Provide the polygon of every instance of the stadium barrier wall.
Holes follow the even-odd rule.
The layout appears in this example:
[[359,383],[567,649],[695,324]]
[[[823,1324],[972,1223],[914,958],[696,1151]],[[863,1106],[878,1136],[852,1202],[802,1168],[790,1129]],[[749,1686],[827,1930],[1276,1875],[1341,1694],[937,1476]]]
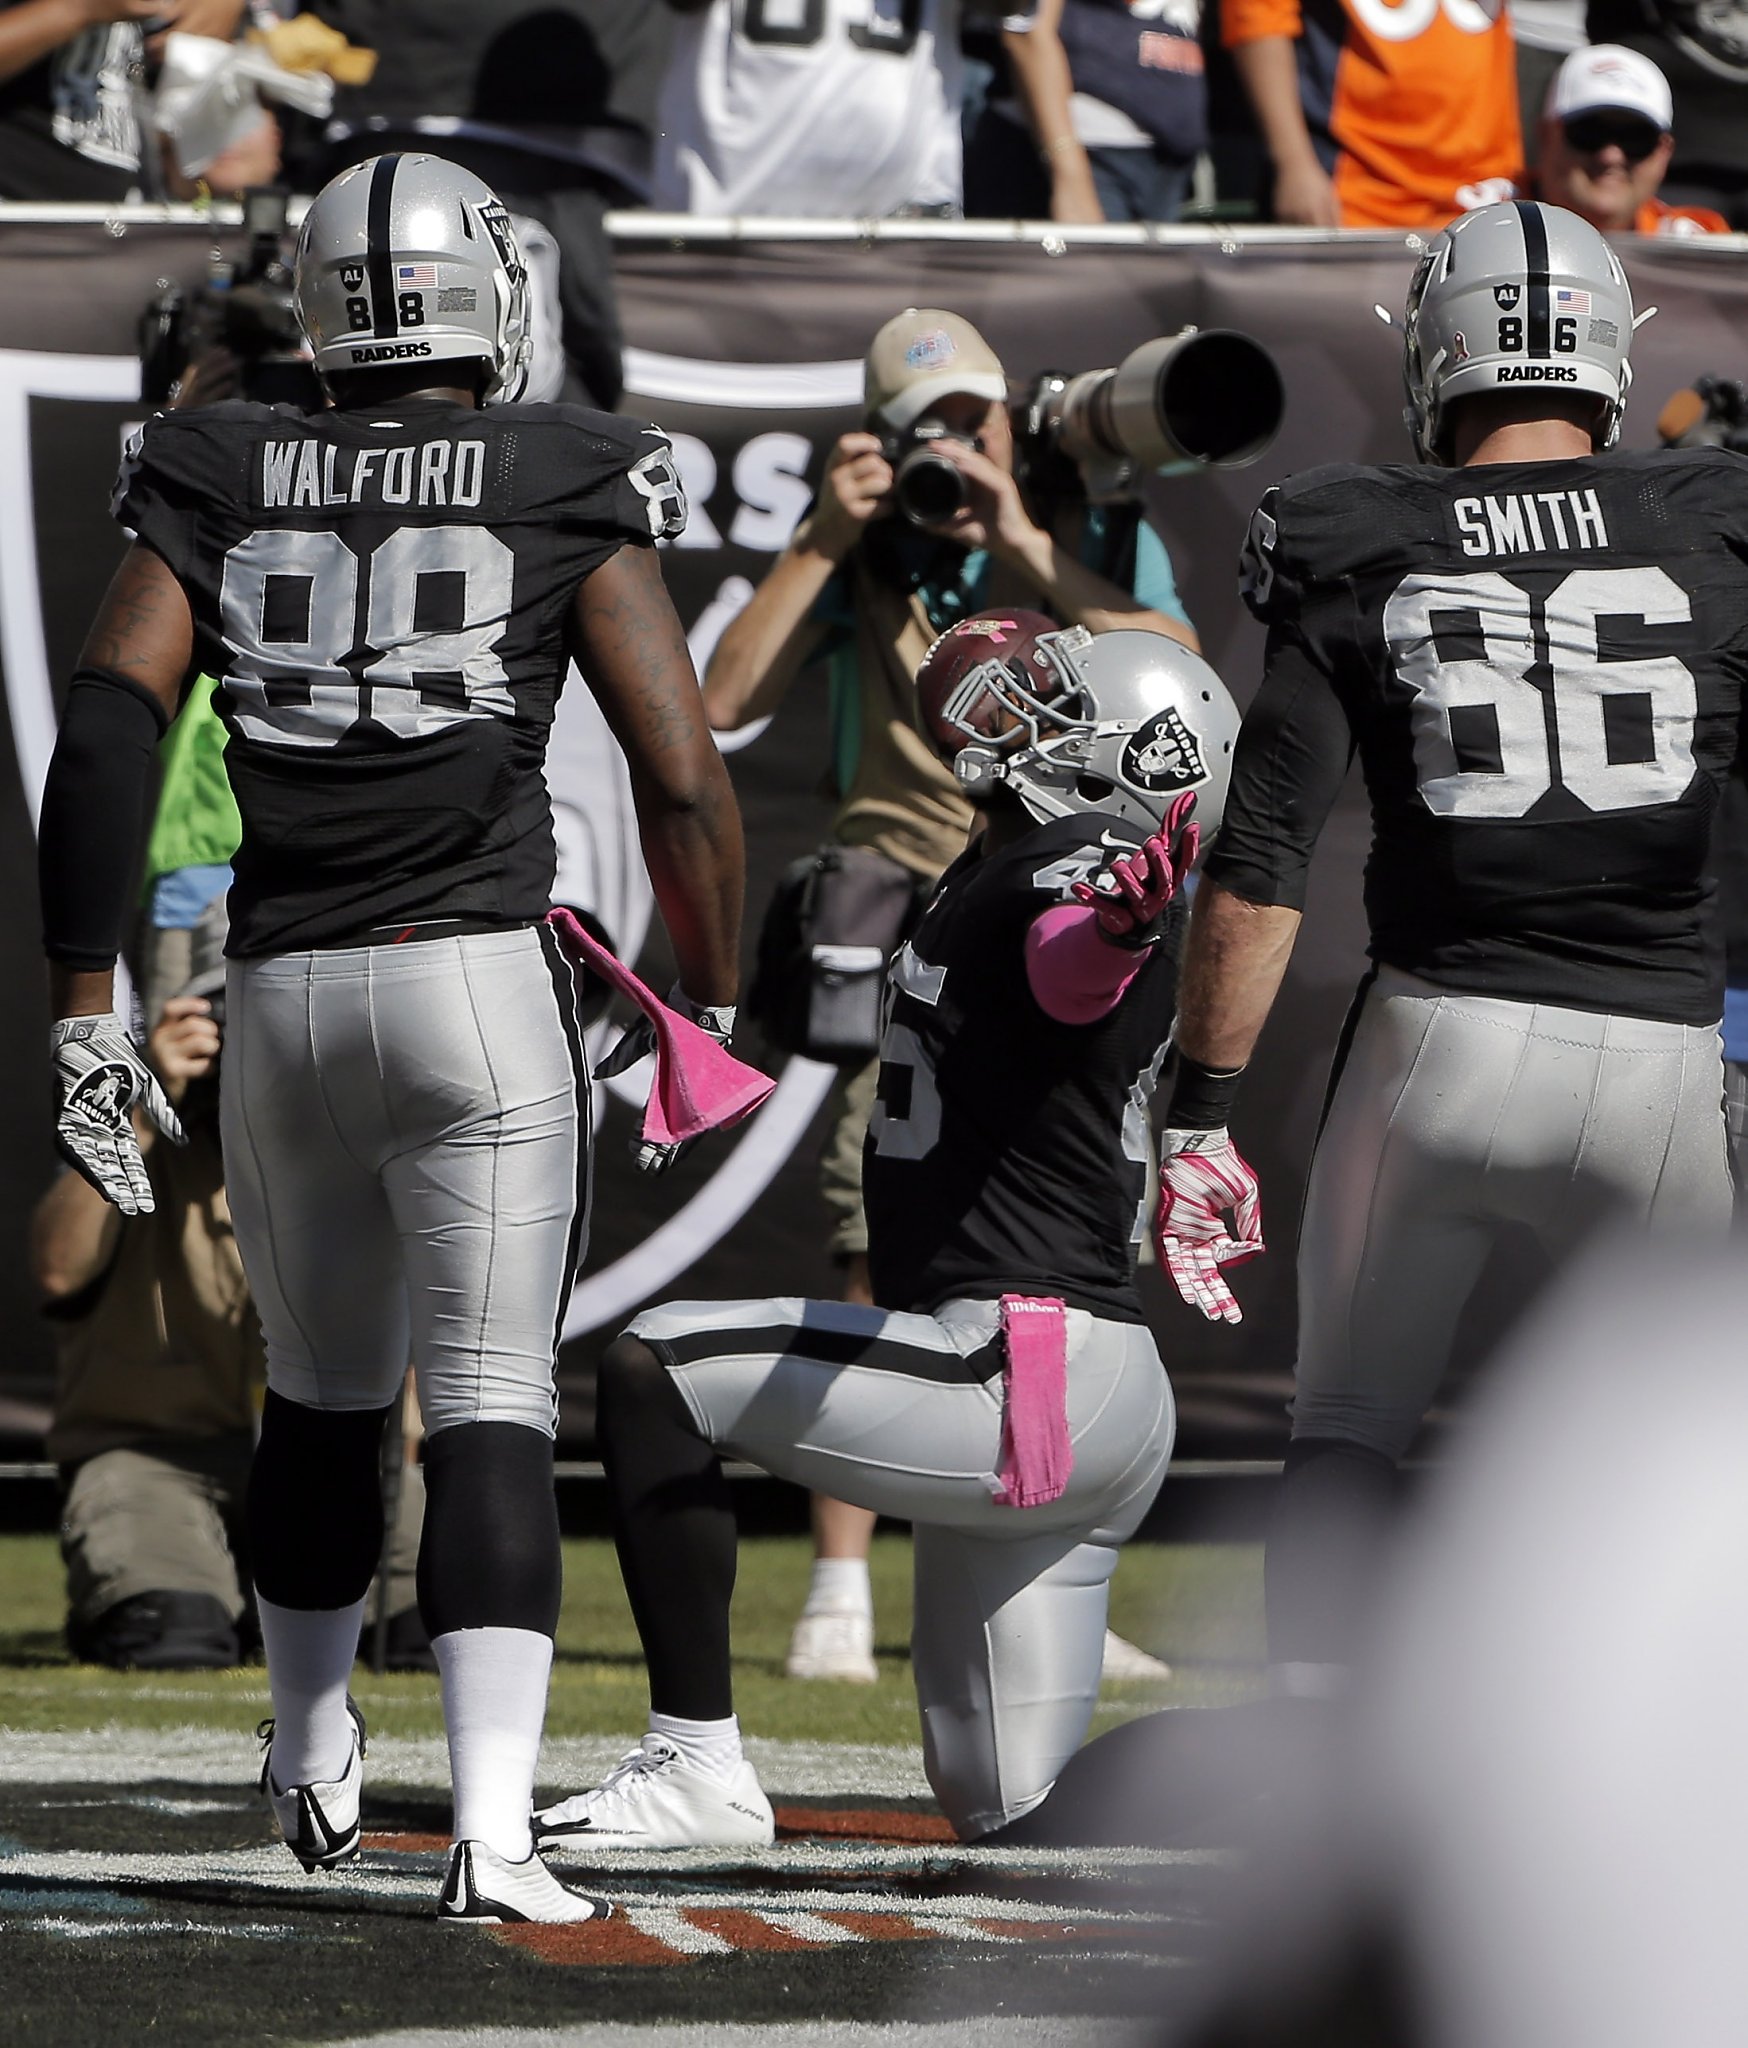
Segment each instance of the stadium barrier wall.
[[[628,213],[615,219],[629,411],[656,419],[674,439],[693,512],[665,567],[700,665],[803,511],[832,438],[859,419],[860,355],[875,326],[903,305],[950,305],[984,330],[1015,379],[1112,363],[1145,338],[1189,324],[1245,328],[1275,351],[1288,395],[1282,436],[1251,468],[1150,483],[1147,495],[1208,654],[1243,703],[1255,688],[1262,637],[1237,600],[1235,562],[1249,512],[1269,482],[1322,462],[1404,461],[1398,335],[1375,308],[1399,312],[1418,239],[1243,229],[1067,229],[979,224],[706,223]],[[0,657],[12,766],[0,803],[6,1090],[0,1092],[0,1301],[11,1340],[0,1360],[0,1445],[28,1452],[47,1398],[51,1366],[23,1255],[27,1210],[52,1172],[32,824],[63,682],[124,539],[105,514],[123,436],[140,415],[134,326],[161,278],[199,286],[213,246],[236,247],[231,215],[0,207]],[[1319,850],[1303,937],[1241,1108],[1240,1138],[1262,1175],[1269,1255],[1239,1272],[1243,1328],[1208,1328],[1147,1274],[1149,1310],[1180,1394],[1183,1453],[1264,1457],[1279,1450],[1293,1352],[1295,1219],[1332,1045],[1364,961],[1359,879],[1368,837],[1362,797],[1352,785]],[[592,1248],[562,1352],[566,1450],[585,1455],[592,1436],[592,1365],[601,1343],[643,1301],[835,1290],[812,1184],[829,1073],[792,1062],[771,1105],[739,1134],[701,1147],[670,1180],[645,1183],[629,1167],[630,1104],[607,1093],[601,1106]],[[1648,446],[1663,397],[1701,371],[1747,375],[1748,265],[1737,238],[1627,248],[1637,304],[1660,309],[1639,337],[1625,445]],[[595,906],[625,953],[658,988],[669,972],[631,832],[625,777],[580,690],[562,711],[552,770],[566,896]],[[746,954],[776,872],[826,831],[824,691],[817,674],[800,679],[779,716],[732,747],[751,851]],[[1473,1355],[1534,1277],[1532,1263],[1506,1258],[1463,1340]]]

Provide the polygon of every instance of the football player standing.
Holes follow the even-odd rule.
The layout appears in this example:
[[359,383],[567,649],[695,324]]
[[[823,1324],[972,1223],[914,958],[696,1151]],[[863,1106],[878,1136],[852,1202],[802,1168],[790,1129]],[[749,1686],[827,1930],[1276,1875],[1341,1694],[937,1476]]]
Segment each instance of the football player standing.
[[1182,1291],[1212,1316],[1237,1317],[1220,1265],[1256,1249],[1256,1182],[1226,1135],[1230,1107],[1295,942],[1312,848],[1357,751],[1374,819],[1365,886],[1372,960],[1343,1035],[1310,1176],[1298,1260],[1300,1326],[1291,1442],[1265,1569],[1270,1652],[1283,1691],[1325,1692],[1351,1657],[1367,1566],[1402,1456],[1441,1384],[1460,1313],[1502,1231],[1526,1227],[1556,1261],[1613,1218],[1692,1243],[1722,1236],[1731,1217],[1718,1029],[1723,989],[1710,850],[1721,784],[1737,754],[1748,649],[1748,463],[1717,449],[1611,455],[1626,398],[1634,311],[1621,263],[1594,227],[1546,204],[1503,203],[1466,215],[1433,241],[1416,270],[1405,307],[1405,378],[1418,468],[1328,467],[1268,492],[1245,544],[1245,595],[1269,629],[1264,680],[1244,723],[1222,835],[1194,910],[1178,1037],[1183,1057],[1162,1140],[1165,1254]]
[[127,1115],[134,1100],[167,1119],[111,993],[155,746],[196,670],[214,674],[243,829],[231,896],[222,1128],[233,1219],[266,1336],[269,1385],[248,1498],[248,1531],[274,1707],[261,1780],[290,1847],[309,1869],[357,1854],[363,1727],[346,1696],[367,1586],[382,1543],[378,1445],[411,1354],[428,1435],[420,1603],[439,1663],[454,1785],[454,1845],[438,1910],[445,1920],[585,1921],[607,1909],[559,1885],[533,1851],[528,1818],[561,1588],[553,1478],[554,1344],[588,1223],[589,1091],[570,971],[545,923],[555,852],[542,760],[559,688],[573,655],[628,757],[648,865],[680,970],[676,1006],[721,1037],[732,1019],[742,887],[740,822],[654,550],[685,518],[666,443],[651,427],[569,406],[517,406],[527,352],[527,276],[503,208],[482,181],[435,156],[385,155],[342,173],[313,202],[298,245],[296,304],[331,411],[226,403],[152,419],[123,470],[115,512],[136,535],[87,640],[48,777],[40,841],[61,1147],[128,1214],[152,1204]]
[[975,1839],[1036,1806],[1085,1734],[1099,1690],[1110,1573],[1164,1477],[1175,1427],[1171,1392],[1135,1290],[1148,1175],[1146,1107],[1171,1031],[1180,886],[1203,826],[1217,826],[1238,714],[1212,669],[1176,643],[1152,632],[1089,633],[1022,612],[961,620],[934,644],[917,677],[921,719],[984,818],[894,961],[865,1167],[874,1306],[797,1299],[676,1303],[643,1314],[604,1356],[597,1419],[627,1589],[650,1669],[650,1731],[602,1784],[536,1816],[537,1839],[572,1850],[770,1842],[772,1811],[743,1752],[731,1694],[729,1630],[736,1529],[718,1457],[727,1449],[779,1476],[914,1524],[915,1598],[912,1656],[928,1778],[958,1834]]

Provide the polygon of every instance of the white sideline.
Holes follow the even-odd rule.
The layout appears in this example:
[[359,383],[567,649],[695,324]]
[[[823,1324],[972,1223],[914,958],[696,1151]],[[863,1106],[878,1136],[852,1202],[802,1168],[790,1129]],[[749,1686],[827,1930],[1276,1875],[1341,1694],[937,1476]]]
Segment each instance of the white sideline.
[[[259,1751],[249,1732],[182,1728],[149,1732],[115,1725],[69,1732],[0,1730],[0,1783],[121,1785],[168,1781],[189,1786],[248,1783],[259,1770]],[[783,1742],[751,1737],[745,1746],[764,1786],[775,1795],[899,1798],[928,1795],[918,1750],[908,1746]],[[407,1738],[370,1734],[367,1773],[374,1784],[439,1789],[448,1785],[447,1753],[442,1737]],[[551,1739],[542,1747],[541,1784],[593,1784],[637,1741],[635,1732],[621,1736]]]

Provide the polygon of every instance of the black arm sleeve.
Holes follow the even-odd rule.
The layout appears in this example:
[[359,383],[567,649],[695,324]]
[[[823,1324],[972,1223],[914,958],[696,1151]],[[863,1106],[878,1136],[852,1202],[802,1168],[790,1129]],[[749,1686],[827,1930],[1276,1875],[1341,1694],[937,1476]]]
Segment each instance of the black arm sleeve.
[[1231,785],[1222,823],[1204,868],[1223,888],[1253,904],[1303,909],[1311,853],[1345,779],[1354,746],[1348,719],[1326,673],[1292,625],[1277,624],[1270,631],[1263,682],[1243,721],[1235,753]]
[[45,950],[50,960],[76,970],[101,971],[113,965],[125,936],[144,837],[154,752],[168,722],[158,701],[131,679],[105,671],[82,670],[73,678],[44,789],[38,837],[39,875]]

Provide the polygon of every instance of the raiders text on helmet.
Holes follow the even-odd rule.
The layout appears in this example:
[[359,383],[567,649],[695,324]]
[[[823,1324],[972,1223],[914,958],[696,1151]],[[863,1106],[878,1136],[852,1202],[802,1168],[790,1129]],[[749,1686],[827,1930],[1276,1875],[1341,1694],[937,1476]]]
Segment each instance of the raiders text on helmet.
[[486,183],[440,156],[392,153],[361,163],[335,177],[314,200],[302,226],[296,261],[295,293],[298,316],[323,381],[337,373],[414,360],[479,360],[488,366],[485,401],[512,402],[524,387],[530,350],[528,276],[509,215]]
[[1005,784],[1038,821],[1103,810],[1152,831],[1178,793],[1194,789],[1204,838],[1219,827],[1240,714],[1209,665],[1164,634],[1126,629],[1095,636],[1082,627],[1059,628],[1041,614],[1023,612],[981,614],[957,623],[932,644],[917,673],[919,708],[925,730],[973,798]]
[[1497,389],[1540,387],[1593,394],[1603,402],[1595,446],[1606,450],[1617,438],[1631,376],[1628,356],[1635,321],[1625,270],[1605,237],[1578,216],[1561,208],[1529,202],[1503,202],[1463,215],[1434,239],[1414,272],[1405,311],[1404,377],[1408,402],[1405,418],[1422,461],[1447,460],[1447,410],[1454,399]]

